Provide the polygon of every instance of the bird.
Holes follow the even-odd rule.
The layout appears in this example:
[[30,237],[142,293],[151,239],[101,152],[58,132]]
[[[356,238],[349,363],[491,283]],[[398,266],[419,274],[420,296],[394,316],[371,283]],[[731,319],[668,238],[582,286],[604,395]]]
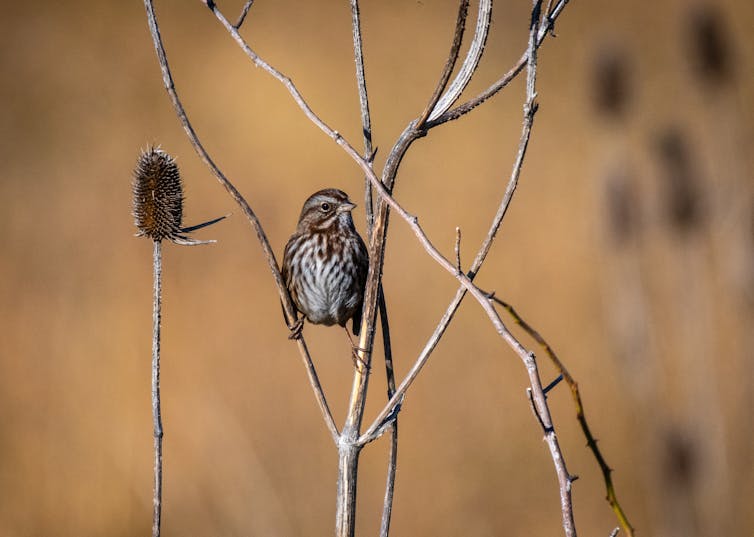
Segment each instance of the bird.
[[329,188],[314,193],[303,204],[296,230],[285,245],[281,274],[296,310],[303,315],[290,329],[292,340],[300,337],[305,319],[314,324],[330,326],[337,324],[345,328],[349,338],[346,323],[352,319],[352,333],[359,336],[363,302],[369,262],[367,247],[355,228],[351,212],[356,206],[342,190]]

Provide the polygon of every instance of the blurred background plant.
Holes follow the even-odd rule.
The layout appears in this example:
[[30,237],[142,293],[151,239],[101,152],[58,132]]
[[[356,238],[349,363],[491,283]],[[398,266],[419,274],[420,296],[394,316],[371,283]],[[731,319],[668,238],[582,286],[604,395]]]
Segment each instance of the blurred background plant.
[[[754,208],[752,3],[739,0],[619,4],[582,0],[570,6],[556,28],[557,38],[540,48],[540,107],[520,185],[497,244],[476,283],[497,291],[549,340],[579,382],[590,421],[613,468],[623,504],[637,529],[649,535],[746,535],[752,524],[753,424]],[[189,198],[187,221],[199,221],[237,209],[194,155],[165,98],[141,2],[11,3],[0,21],[0,155],[5,165],[0,190],[5,246],[0,262],[0,535],[143,535],[149,531],[151,506],[150,323],[149,244],[132,238],[129,172],[137,149],[158,141],[178,157]],[[163,290],[163,415],[167,422],[164,522],[171,532],[198,535],[329,535],[336,461],[295,350],[278,318],[277,294],[245,220],[235,217],[211,232],[219,247],[200,251],[167,250]],[[404,405],[393,534],[557,534],[562,530],[551,465],[525,400],[520,362],[498,339],[477,307],[463,308]],[[191,117],[213,154],[256,209],[279,253],[292,230],[303,200],[318,187],[334,186],[360,197],[362,173],[301,114],[278,84],[252,67],[202,4],[170,0],[156,4],[176,81]],[[463,258],[486,232],[484,215],[493,212],[517,147],[523,79],[475,113],[417,143],[404,162],[396,193],[434,239],[447,235],[446,250],[451,257],[456,224],[464,230]],[[353,141],[361,137],[347,4],[256,1],[244,27],[258,51],[292,78],[322,117]],[[362,2],[362,23],[375,145],[389,144],[423,105],[447,53],[457,2]],[[399,378],[432,330],[457,285],[416,247],[410,231],[394,222],[384,274]],[[582,478],[574,484],[575,519],[582,534],[606,534],[615,525],[596,465],[583,444],[566,389],[549,395],[569,470]],[[480,90],[516,61],[525,47],[529,2],[497,5],[486,57],[467,94]],[[341,332],[308,326],[308,337],[337,422],[341,422],[352,374]],[[384,488],[384,442],[361,457],[359,530],[375,535]],[[418,298],[413,290],[426,286],[433,291]],[[357,227],[363,231],[363,212],[356,210]],[[376,374],[371,390],[385,390]]]

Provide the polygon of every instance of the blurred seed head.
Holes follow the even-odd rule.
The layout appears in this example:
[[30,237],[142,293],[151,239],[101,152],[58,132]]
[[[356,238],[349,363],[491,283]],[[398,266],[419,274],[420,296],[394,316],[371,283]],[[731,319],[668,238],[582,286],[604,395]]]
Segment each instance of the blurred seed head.
[[671,428],[664,434],[661,456],[662,471],[665,482],[669,484],[675,489],[686,491],[693,490],[693,486],[698,474],[699,460],[697,447],[688,435],[676,428]]
[[638,196],[632,175],[624,169],[620,169],[609,174],[606,179],[606,193],[607,213],[609,237],[619,246],[624,245],[639,234],[640,222],[640,217],[638,205]]
[[174,240],[179,237],[181,230],[183,194],[179,170],[173,158],[159,148],[150,147],[139,156],[134,172],[133,193],[133,213],[139,236],[146,236],[156,241],[160,241],[164,239]]
[[703,218],[703,209],[697,169],[692,161],[692,152],[681,130],[675,127],[671,127],[661,134],[656,143],[656,154],[662,169],[663,181],[662,203],[670,225],[677,232],[689,232],[695,230],[701,225]]
[[728,82],[734,74],[734,60],[728,31],[718,8],[709,3],[693,10],[687,23],[687,53],[695,74],[701,81],[709,86],[717,86]]
[[601,50],[594,61],[592,79],[592,98],[594,107],[598,113],[611,119],[618,120],[624,120],[629,108],[631,99],[631,71],[628,59],[624,53],[615,49]]

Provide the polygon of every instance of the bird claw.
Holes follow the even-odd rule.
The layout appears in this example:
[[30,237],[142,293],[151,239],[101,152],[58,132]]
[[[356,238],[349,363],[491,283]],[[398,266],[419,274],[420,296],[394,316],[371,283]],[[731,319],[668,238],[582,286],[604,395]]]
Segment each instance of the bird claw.
[[290,333],[287,339],[293,340],[297,340],[302,338],[302,332],[304,324],[304,317],[298,319],[292,326],[288,326]]
[[354,365],[354,367],[358,369],[360,364],[365,368],[367,372],[371,371],[371,367],[359,354],[359,352],[366,354],[368,351],[368,349],[364,349],[360,347],[356,344],[351,336],[350,332],[344,327],[346,333],[351,344],[352,358]]
[[367,372],[371,372],[371,366],[359,355],[359,351],[365,353],[367,349],[363,349],[357,346],[352,346],[352,358],[354,367],[358,369],[360,365],[364,367]]

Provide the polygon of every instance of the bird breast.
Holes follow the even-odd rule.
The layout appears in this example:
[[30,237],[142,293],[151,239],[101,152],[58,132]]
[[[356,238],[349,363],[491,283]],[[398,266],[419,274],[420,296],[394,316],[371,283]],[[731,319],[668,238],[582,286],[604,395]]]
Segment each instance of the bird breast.
[[354,290],[357,284],[355,271],[348,268],[349,264],[342,261],[351,254],[354,247],[353,240],[342,241],[332,240],[331,233],[315,233],[314,241],[310,242],[310,248],[297,248],[297,256],[301,258],[291,265],[299,269],[301,274],[293,274],[293,281],[296,288],[295,297],[299,310],[303,312],[312,323],[329,325],[338,324],[344,325],[347,320],[351,318],[358,304],[359,296]]

